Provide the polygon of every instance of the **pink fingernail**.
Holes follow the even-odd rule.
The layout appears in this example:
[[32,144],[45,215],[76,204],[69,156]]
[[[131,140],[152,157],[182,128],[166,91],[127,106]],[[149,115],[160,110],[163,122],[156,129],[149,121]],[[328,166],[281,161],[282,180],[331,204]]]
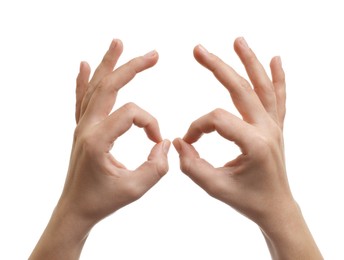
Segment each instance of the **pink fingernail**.
[[109,49],[114,49],[116,46],[118,42],[118,40],[117,39],[113,39],[110,45]]
[[170,148],[171,142],[167,140],[164,140],[163,143],[163,147],[162,148],[164,153],[167,154]]
[[250,48],[249,47],[245,39],[243,38],[245,37],[240,37],[240,42],[242,46],[242,47],[246,48]]
[[152,51],[151,51],[145,54],[144,57],[150,58],[151,57],[155,56],[157,52],[154,50]]
[[200,44],[198,46],[200,51],[204,53],[204,54],[208,54],[209,53],[207,49],[203,46]]
[[280,66],[282,66],[282,61],[280,56],[277,56],[276,58]]

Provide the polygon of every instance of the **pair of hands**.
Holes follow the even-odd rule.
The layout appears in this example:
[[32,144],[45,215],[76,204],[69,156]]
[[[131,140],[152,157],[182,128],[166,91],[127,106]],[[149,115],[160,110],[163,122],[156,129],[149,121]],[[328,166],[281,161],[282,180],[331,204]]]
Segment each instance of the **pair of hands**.
[[[234,47],[245,67],[254,87],[222,61],[199,45],[193,51],[198,62],[213,72],[216,77],[228,90],[235,105],[243,117],[243,120],[224,110],[217,109],[193,122],[183,139],[177,138],[172,142],[180,155],[181,170],[212,196],[230,205],[256,222],[269,219],[272,207],[278,210],[286,204],[293,201],[286,177],[282,131],[285,112],[285,82],[280,60],[277,56],[271,61],[272,82],[265,71],[242,37],[235,41]],[[167,154],[171,142],[162,139],[157,120],[147,112],[132,103],[127,104],[110,114],[116,99],[117,92],[138,73],[155,65],[158,60],[158,54],[154,51],[132,60],[114,70],[123,48],[120,40],[114,40],[90,81],[90,67],[86,62],[81,63],[80,70],[77,80],[76,99],[76,118],[77,124],[69,169],[64,191],[60,202],[69,207],[68,211],[74,211],[92,224],[139,198],[155,184],[168,170]],[[110,151],[116,139],[128,130],[133,124],[144,129],[148,137],[156,143],[146,161],[134,171],[129,171],[111,155]],[[241,148],[242,155],[220,168],[215,168],[200,157],[191,144],[197,141],[203,133],[208,133],[215,130],[225,138],[234,142]]]
[[[181,170],[213,197],[226,203],[258,224],[264,235],[273,258],[282,258],[295,252],[290,259],[306,259],[302,256],[312,256],[311,260],[320,255],[290,191],[286,174],[283,138],[283,123],[286,109],[285,77],[279,57],[274,57],[270,63],[272,81],[258,60],[243,38],[238,38],[234,43],[234,48],[245,68],[253,86],[219,58],[200,45],[195,47],[194,56],[199,63],[211,71],[229,92],[236,107],[242,116],[242,119],[222,109],[217,109],[193,122],[184,137],[175,139],[173,144],[180,156]],[[39,255],[67,259],[66,252],[70,252],[71,258],[79,256],[84,243],[92,227],[102,219],[126,205],[138,199],[161,179],[168,172],[168,162],[167,157],[171,142],[161,137],[157,119],[133,103],[129,103],[111,113],[118,91],[140,72],[154,66],[158,60],[158,53],[154,51],[133,59],[114,70],[123,49],[121,41],[113,40],[102,61],[90,79],[90,66],[82,61],[77,79],[76,98],[76,126],[69,168],[63,192],[49,224],[32,255],[32,259]],[[133,125],[144,128],[149,139],[156,143],[152,149],[146,161],[134,171],[130,171],[113,157],[110,151],[115,141]],[[220,168],[215,168],[200,156],[192,145],[205,133],[216,131],[222,136],[238,145],[243,153]],[[56,244],[61,249],[56,251]]]

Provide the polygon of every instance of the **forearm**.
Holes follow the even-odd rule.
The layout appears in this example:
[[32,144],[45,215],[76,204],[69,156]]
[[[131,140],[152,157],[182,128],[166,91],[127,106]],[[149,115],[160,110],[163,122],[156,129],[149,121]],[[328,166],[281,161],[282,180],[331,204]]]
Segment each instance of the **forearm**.
[[302,215],[301,211],[296,203],[288,208],[289,209],[279,215],[277,213],[275,220],[266,225],[262,224],[261,229],[268,246],[271,255],[273,260],[306,259],[310,259],[315,260],[323,258]]
[[70,260],[79,259],[81,252],[92,226],[79,218],[61,209],[61,207],[57,206],[53,213],[51,218],[46,228],[32,253],[29,259],[32,260],[40,259],[65,260]]

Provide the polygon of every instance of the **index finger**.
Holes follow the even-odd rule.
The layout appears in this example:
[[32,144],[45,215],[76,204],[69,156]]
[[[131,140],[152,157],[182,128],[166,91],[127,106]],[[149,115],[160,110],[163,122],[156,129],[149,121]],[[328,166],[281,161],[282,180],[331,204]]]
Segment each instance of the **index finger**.
[[183,139],[187,143],[191,144],[199,140],[204,133],[208,133],[216,131],[223,137],[228,140],[235,142],[241,149],[244,154],[248,153],[249,148],[251,143],[249,139],[250,133],[252,130],[252,126],[242,120],[234,115],[224,110],[220,109],[216,109],[210,113],[203,116],[192,123],[189,128]]
[[110,146],[106,146],[109,148],[115,140],[129,130],[133,124],[139,127],[144,129],[149,139],[157,143],[162,141],[162,139],[158,123],[156,119],[150,114],[133,103],[128,103],[115,111],[106,119],[99,124],[99,138],[105,141],[105,143]]

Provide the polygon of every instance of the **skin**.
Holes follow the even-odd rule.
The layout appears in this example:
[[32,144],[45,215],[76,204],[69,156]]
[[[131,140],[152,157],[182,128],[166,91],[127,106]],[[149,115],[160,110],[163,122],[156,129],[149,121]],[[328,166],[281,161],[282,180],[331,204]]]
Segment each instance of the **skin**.
[[[168,170],[167,154],[170,146],[170,141],[162,139],[157,120],[147,112],[132,103],[127,104],[112,113],[118,90],[134,78],[136,74],[155,65],[158,59],[158,54],[154,51],[130,61],[114,70],[116,63],[122,52],[123,47],[121,41],[113,40],[102,61],[94,73],[93,77],[89,81],[90,67],[85,61],[80,64],[80,72],[77,78],[76,99],[76,126],[68,173],[66,179],[64,189],[47,227],[29,259],[78,259],[88,235],[94,225],[101,220],[126,205],[138,199],[160,180]],[[110,153],[116,139],[126,132],[133,124],[144,129],[149,139],[156,143],[145,162],[134,171],[127,170],[125,166],[116,160]]]
[[[199,63],[212,72],[215,76],[229,92],[233,102],[241,115],[242,119],[222,109],[216,109],[193,122],[184,137],[175,139],[173,143],[180,156],[181,170],[210,195],[219,200],[229,205],[256,223],[260,228],[265,238],[273,259],[323,259],[316,245],[299,208],[293,197],[287,180],[283,139],[283,126],[286,110],[286,91],[285,76],[282,66],[280,57],[274,57],[270,64],[272,80],[270,79],[254,53],[243,38],[238,38],[234,43],[234,49],[244,65],[252,85],[218,57],[210,53],[200,45],[195,47],[194,56]],[[208,133],[217,131],[221,136],[235,143],[241,150],[242,154],[227,163],[223,167],[215,168],[200,156],[192,145],[199,140],[204,133]]]
[[[287,180],[283,140],[283,124],[286,110],[285,106],[286,94],[285,78],[280,57],[274,57],[270,63],[272,81],[268,76],[256,57],[243,38],[238,38],[234,44],[234,48],[245,67],[252,85],[216,56],[210,53],[200,45],[195,47],[194,56],[199,63],[214,73],[215,77],[227,88],[235,105],[243,118],[239,118],[224,110],[217,109],[193,122],[184,137],[175,139],[173,144],[180,156],[181,170],[213,197],[222,201],[253,221],[259,226],[267,243],[273,259],[323,259],[316,245],[299,208],[293,197]],[[157,121],[154,117],[131,102],[111,113],[118,91],[140,72],[155,65],[159,55],[154,51],[132,60],[120,67],[114,69],[123,49],[121,41],[113,40],[102,61],[90,79],[90,67],[86,62],[82,62],[77,80],[76,97],[76,126],[69,167],[63,192],[48,224],[29,259],[79,259],[84,244],[93,226],[104,218],[141,197],[165,175],[168,170],[167,156],[171,142],[162,139]],[[109,153],[117,138],[126,132],[133,124],[144,129],[149,139],[156,143],[149,154],[147,161],[135,170],[130,171]],[[202,135],[215,131],[240,147],[242,154],[218,169],[200,157],[193,145]]]

